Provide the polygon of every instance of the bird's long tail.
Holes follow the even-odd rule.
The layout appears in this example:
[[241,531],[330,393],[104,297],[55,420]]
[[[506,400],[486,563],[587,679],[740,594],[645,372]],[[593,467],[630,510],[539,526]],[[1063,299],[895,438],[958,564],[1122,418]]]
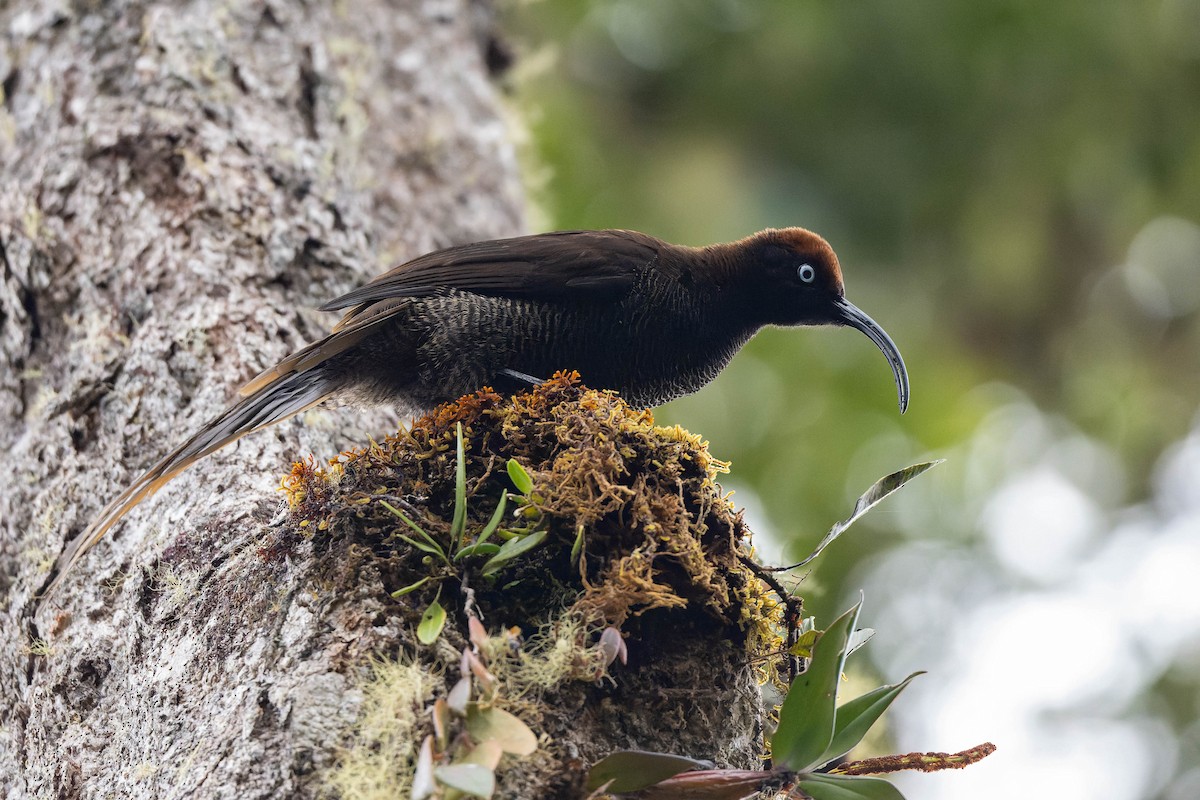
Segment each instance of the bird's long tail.
[[128,512],[198,460],[247,434],[282,421],[315,405],[333,394],[335,387],[320,367],[279,376],[276,380],[261,386],[205,425],[201,430],[143,474],[133,484],[107,505],[91,523],[66,548],[56,563],[56,575],[43,596],[49,596],[57,589],[73,566]]

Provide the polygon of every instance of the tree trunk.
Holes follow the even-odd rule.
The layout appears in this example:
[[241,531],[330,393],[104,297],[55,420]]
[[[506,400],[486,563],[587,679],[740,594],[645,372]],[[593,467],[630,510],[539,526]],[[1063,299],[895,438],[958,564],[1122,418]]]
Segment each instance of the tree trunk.
[[230,401],[236,386],[329,327],[314,307],[407,256],[454,243],[521,233],[522,218],[514,155],[487,67],[491,23],[486,5],[468,0],[316,2],[42,2],[11,3],[3,9],[0,224],[0,442],[10,465],[0,501],[0,794],[9,797],[313,797],[324,791],[321,775],[359,710],[352,665],[389,644],[395,634],[358,617],[352,599],[317,598],[301,568],[253,595],[221,596],[228,577],[256,561],[262,529],[279,510],[278,479],[290,460],[311,452],[326,455],[381,429],[384,419],[319,409],[203,461],[131,515],[93,551],[50,604],[33,601],[58,553],[108,499]]
[[[522,226],[514,155],[487,72],[496,52],[486,5],[465,0],[319,2],[46,3],[0,10],[4,186],[0,187],[0,442],[11,464],[0,511],[0,792],[6,797],[288,797],[399,798],[421,784],[447,798],[446,786],[500,755],[497,796],[524,800],[584,797],[587,765],[620,748],[665,750],[749,768],[761,757],[762,702],[756,683],[777,647],[778,609],[742,562],[744,527],[715,481],[721,468],[698,439],[562,376],[516,399],[482,391],[323,471],[301,464],[284,480],[286,506],[276,490],[291,461],[313,452],[320,459],[391,429],[384,417],[317,409],[206,459],[139,507],[90,553],[51,600],[38,600],[57,555],[111,497],[228,403],[236,386],[329,327],[314,307],[404,258],[452,243],[517,234]],[[448,551],[480,533],[509,484],[510,458],[533,473],[506,548],[524,548],[502,569],[478,551],[439,560],[398,521],[389,500],[409,508]],[[629,636],[629,665],[606,674],[615,639],[609,625]],[[421,610],[446,608],[446,629],[431,640]],[[471,706],[450,690],[473,657]]]

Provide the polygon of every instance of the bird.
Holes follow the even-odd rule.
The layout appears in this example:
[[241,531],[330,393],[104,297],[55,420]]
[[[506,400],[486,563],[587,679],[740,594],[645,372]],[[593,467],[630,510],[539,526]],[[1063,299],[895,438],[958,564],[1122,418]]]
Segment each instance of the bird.
[[671,244],[646,234],[628,230],[562,231],[464,244],[422,255],[321,306],[321,310],[346,312],[329,334],[270,367],[242,387],[239,399],[154,465],[112,501],[63,549],[46,595],[51,595],[82,556],[133,508],[200,459],[247,434],[282,421],[331,398],[355,405],[396,404],[418,413],[486,386],[513,393],[561,370],[576,370],[588,387],[615,390],[630,404],[650,408],[693,392],[712,381],[750,338],[765,326],[847,326],[865,333],[886,356],[895,378],[901,414],[909,403],[909,379],[901,354],[885,330],[846,299],[839,259],[824,238],[801,227],[764,230],[737,241],[698,247]]

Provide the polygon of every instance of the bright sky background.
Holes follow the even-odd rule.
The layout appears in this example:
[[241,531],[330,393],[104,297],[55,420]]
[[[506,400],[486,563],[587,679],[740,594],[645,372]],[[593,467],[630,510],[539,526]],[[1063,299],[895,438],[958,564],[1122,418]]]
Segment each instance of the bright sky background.
[[[958,751],[992,740],[998,752],[968,770],[895,777],[906,796],[923,800],[1010,800],[1015,797],[1085,800],[1144,797],[1180,800],[1200,799],[1200,720],[1178,741],[1161,720],[1162,709],[1140,707],[1142,691],[1169,672],[1194,682],[1200,673],[1200,415],[1191,434],[1163,456],[1154,473],[1152,500],[1140,505],[1104,507],[1103,497],[1121,497],[1124,479],[1118,462],[1100,445],[1013,394],[1013,401],[994,413],[971,441],[944,456],[948,462],[902,489],[870,514],[889,514],[916,537],[935,518],[961,514],[966,531],[958,542],[919,541],[884,551],[853,580],[867,595],[860,623],[878,631],[865,650],[888,683],[925,669],[886,716],[899,751]],[[751,512],[757,498],[739,488],[762,558],[780,564],[784,557],[764,520]],[[1183,775],[1168,787],[1163,783],[1179,766]],[[871,535],[871,531],[855,526],[845,536]],[[819,558],[808,581],[820,581]],[[978,492],[981,481],[994,488]]]
[[896,781],[908,796],[921,799],[1044,797],[1059,800],[1146,797],[1183,800],[1200,798],[1200,764],[1193,763],[1170,788],[1161,779],[1197,750],[1199,720],[1180,743],[1150,709],[1137,706],[1140,692],[1171,670],[1200,675],[1200,420],[1190,436],[1162,457],[1155,474],[1153,499],[1143,505],[1105,510],[1096,499],[1114,477],[1100,449],[1060,423],[1051,424],[1029,405],[1015,405],[996,415],[964,455],[984,472],[1004,463],[1012,474],[998,485],[978,517],[984,548],[935,548],[925,544],[894,549],[862,574],[868,601],[862,620],[880,631],[868,647],[890,682],[918,669],[928,670],[893,707],[891,722],[901,750],[960,750],[990,739],[999,746],[996,754],[968,770],[934,775],[906,775]]

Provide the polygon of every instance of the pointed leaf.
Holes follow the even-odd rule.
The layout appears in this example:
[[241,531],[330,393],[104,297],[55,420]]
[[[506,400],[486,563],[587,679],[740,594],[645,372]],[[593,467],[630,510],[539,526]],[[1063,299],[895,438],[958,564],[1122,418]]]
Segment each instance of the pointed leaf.
[[812,649],[820,633],[814,629],[810,629],[798,635],[796,640],[788,650],[788,654],[803,658],[811,658],[812,654]]
[[494,740],[506,752],[518,755],[529,755],[537,749],[537,738],[531,729],[515,715],[494,706],[485,707],[473,703],[468,709],[467,720],[467,730],[476,741]]
[[417,629],[417,637],[422,644],[429,645],[436,641],[446,622],[446,611],[436,598],[425,611]]
[[507,493],[503,493],[501,498],[492,516],[473,544],[464,547],[455,554],[454,561],[458,561],[465,557],[484,554],[492,554],[499,551],[501,546],[487,543],[487,539],[495,532],[503,516],[507,503]]
[[635,794],[639,800],[749,800],[760,797],[760,791],[779,782],[779,774],[772,771],[754,770],[713,769],[680,773]]
[[803,772],[821,764],[821,758],[833,740],[837,691],[846,653],[846,646],[861,606],[861,601],[834,621],[815,644],[812,659],[807,670],[793,680],[779,714],[779,724],[771,743],[774,769]]
[[426,736],[420,748],[414,774],[411,795],[411,800],[424,800],[432,796],[437,791],[433,776],[433,736]]
[[479,764],[465,763],[459,763],[446,766],[439,766],[434,771],[434,775],[440,783],[469,795],[482,798],[490,798],[495,790],[495,777],[493,771],[487,767]]
[[418,534],[424,540],[420,542],[400,533],[396,534],[399,538],[422,551],[436,555],[444,561],[449,563],[442,546],[426,532],[401,511],[386,501],[380,501],[381,505],[390,512],[397,516]]
[[464,652],[464,662],[471,676],[475,678],[483,695],[490,697],[496,684],[496,677],[489,672],[481,659],[474,651],[467,649]]
[[529,495],[533,487],[532,479],[529,474],[521,464],[515,459],[509,459],[506,466],[507,472],[513,484],[521,495]]
[[686,771],[712,768],[712,762],[701,761],[677,755],[647,751],[627,750],[614,752],[593,765],[588,773],[587,790],[595,790],[612,780],[606,791],[615,794],[634,792]]
[[482,568],[482,573],[485,577],[492,575],[505,566],[508,562],[538,546],[548,535],[548,530],[540,530],[526,536],[507,541],[500,549]]
[[497,507],[489,521],[476,540],[476,542],[480,544],[486,541],[493,533],[497,528],[504,515],[507,506],[508,498],[507,492],[503,492],[500,497]]
[[462,429],[462,425],[460,421],[456,425],[456,437],[457,441],[456,452],[455,491],[455,505],[451,528],[451,542],[456,549],[460,542],[465,527],[466,513],[466,494],[465,455]]
[[402,540],[421,551],[435,555],[445,560],[445,555],[443,550],[436,544],[431,545],[425,542],[420,541],[401,533],[394,534]]
[[445,698],[437,698],[432,707],[431,719],[439,751],[444,751],[448,747],[449,735],[450,714],[451,710]]
[[479,556],[490,556],[500,552],[501,545],[489,542],[469,545],[461,549],[455,557],[455,561],[468,557]]
[[401,588],[392,592],[390,597],[397,599],[414,591],[434,578],[427,576],[414,583]]
[[570,564],[577,564],[584,543],[584,533],[585,529],[583,525],[578,525],[577,532],[570,554]]
[[449,709],[460,716],[466,716],[468,709],[468,705],[471,699],[471,682],[469,677],[462,677],[450,691],[447,696],[447,702]]
[[871,727],[911,681],[924,672],[915,672],[898,684],[882,686],[842,705],[836,710],[835,730],[833,739],[821,760],[826,763],[848,752],[861,741]]
[[468,610],[468,639],[472,646],[478,650],[484,650],[489,640],[486,628],[481,620],[472,611]]
[[916,477],[944,460],[928,461],[910,466],[881,478],[859,497],[852,513],[848,518],[835,524],[826,536],[808,556],[800,562],[789,567],[776,568],[772,571],[784,571],[798,568],[806,565],[813,560],[830,544],[855,522],[877,504]]
[[605,666],[609,666],[619,658],[622,664],[627,664],[628,652],[626,643],[618,628],[610,626],[603,629],[598,645],[605,655]]
[[847,646],[847,657],[857,651],[874,637],[876,630],[872,628],[859,628],[852,632],[850,639]]
[[887,781],[876,778],[867,778],[821,774],[811,776],[799,782],[800,789],[814,800],[904,800],[903,796],[897,788]]

